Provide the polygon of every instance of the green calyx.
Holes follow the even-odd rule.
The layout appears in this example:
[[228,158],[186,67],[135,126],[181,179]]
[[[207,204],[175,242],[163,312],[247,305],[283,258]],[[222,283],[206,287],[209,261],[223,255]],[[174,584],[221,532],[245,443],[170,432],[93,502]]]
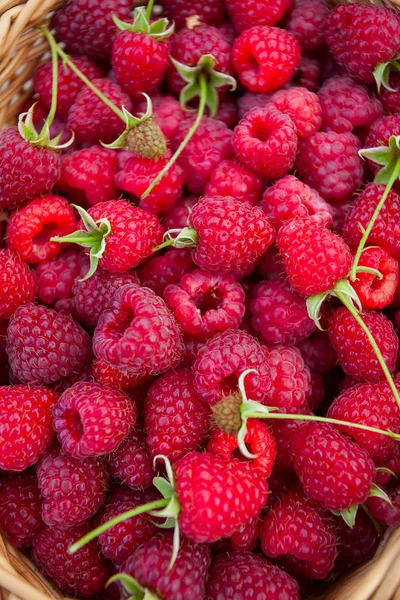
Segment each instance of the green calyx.
[[64,131],[62,131],[55,137],[51,139],[50,132],[50,125],[48,120],[45,120],[42,130],[38,132],[35,127],[33,121],[33,116],[36,103],[30,107],[28,111],[20,114],[18,120],[18,131],[23,139],[30,144],[38,147],[47,148],[55,151],[59,151],[71,145],[74,140],[74,134],[72,133],[70,139],[63,144],[59,143]]
[[134,18],[132,23],[128,23],[121,21],[115,14],[111,15],[115,24],[121,31],[130,31],[133,33],[141,33],[149,36],[158,41],[162,41],[173,34],[175,28],[174,24],[169,25],[167,18],[162,18],[155,21],[151,22],[147,11],[145,7],[137,7],[134,11]]
[[332,510],[331,512],[337,516],[341,516],[345,522],[350,528],[354,527],[357,514],[358,510],[359,504],[356,504],[352,505],[346,509],[338,510]]
[[212,407],[212,422],[217,428],[229,434],[234,433],[238,433],[242,424],[242,421],[240,411],[240,407],[242,403],[242,397],[240,393],[236,392],[223,398]]
[[390,91],[399,91],[391,86],[390,85],[390,74],[393,72],[400,72],[400,65],[399,61],[395,58],[390,61],[383,62],[377,65],[373,72],[373,76],[375,80],[377,87],[378,93],[380,93],[382,85],[386,89]]
[[141,586],[136,579],[125,573],[121,572],[111,577],[107,582],[106,587],[110,585],[114,582],[119,582],[125,590],[129,595],[128,600],[159,600],[159,597],[150,590]]
[[86,230],[78,230],[68,235],[61,237],[53,237],[50,241],[61,243],[74,243],[86,248],[90,248],[90,267],[88,272],[81,281],[83,281],[91,277],[97,269],[99,261],[103,254],[106,248],[106,240],[111,232],[111,225],[107,218],[100,219],[96,222],[84,209],[75,205],[71,205],[78,211]]
[[388,146],[381,146],[359,150],[359,155],[364,159],[368,159],[381,166],[381,168],[376,175],[374,179],[374,183],[379,184],[388,184],[394,172],[396,172],[398,177],[398,164],[400,157],[400,135],[394,135],[389,138]]
[[[170,246],[177,248],[186,248],[197,247],[199,240],[199,236],[197,230],[191,227],[187,227],[181,230],[177,229],[172,229],[165,232],[163,238],[163,242],[151,251],[156,252]],[[174,237],[175,233],[177,235]]]
[[336,282],[332,289],[309,297],[307,299],[306,304],[309,317],[314,321],[318,329],[323,330],[320,324],[321,310],[322,305],[325,300],[330,297],[339,297],[338,294],[344,295],[355,308],[356,306],[356,310],[361,311],[362,307],[356,292],[350,283],[348,279],[341,279]]

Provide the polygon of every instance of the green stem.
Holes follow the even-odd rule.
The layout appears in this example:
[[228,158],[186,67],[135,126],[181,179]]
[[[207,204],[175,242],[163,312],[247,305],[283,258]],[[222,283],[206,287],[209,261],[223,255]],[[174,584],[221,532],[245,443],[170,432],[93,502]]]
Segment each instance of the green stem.
[[358,263],[368,238],[379,214],[387,198],[394,183],[400,174],[400,157],[396,162],[394,168],[380,200],[376,207],[367,227],[359,243],[350,273],[350,278],[353,282],[356,279],[357,273],[356,274]]
[[148,5],[147,3],[146,14],[146,18],[149,22],[151,17],[154,1],[155,0],[149,0]]
[[140,506],[120,514],[111,520],[103,524],[91,531],[69,547],[68,551],[71,555],[102,533],[108,530],[117,524],[128,519],[143,513],[151,511],[156,509],[165,507],[169,503],[169,499],[164,498]]
[[207,83],[205,75],[201,74],[199,78],[200,95],[200,99],[198,111],[196,119],[186,135],[184,139],[172,157],[145,191],[140,198],[142,199],[146,198],[154,188],[161,180],[166,173],[175,162],[186,146],[196,131],[204,114],[206,104],[207,92]]
[[366,335],[374,351],[380,365],[384,373],[388,383],[392,391],[397,403],[400,409],[400,397],[391,374],[379,349],[373,336],[360,315],[345,295],[338,291],[335,292],[337,297],[349,311],[355,319]]
[[52,97],[50,109],[49,113],[47,117],[40,133],[39,138],[45,134],[46,130],[50,127],[54,120],[56,112],[57,107],[58,85],[58,56],[56,48],[53,46],[51,46],[52,68]]

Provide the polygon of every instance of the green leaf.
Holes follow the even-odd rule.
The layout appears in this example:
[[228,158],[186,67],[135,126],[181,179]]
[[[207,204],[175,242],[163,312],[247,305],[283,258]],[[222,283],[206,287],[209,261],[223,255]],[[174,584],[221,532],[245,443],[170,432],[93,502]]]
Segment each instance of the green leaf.
[[328,296],[328,292],[322,292],[324,293],[314,295],[307,298],[306,303],[308,315],[314,322],[316,324],[317,328],[323,331],[323,329],[320,324],[321,313],[320,313],[322,304]]
[[393,504],[390,498],[386,492],[376,484],[372,482],[371,487],[368,496],[369,497],[377,497],[383,500],[388,503],[393,508]]
[[380,472],[388,474],[396,479],[398,479],[397,475],[391,470],[385,467],[377,467],[376,470],[378,472]]
[[118,17],[116,14],[112,13],[112,18],[114,23],[117,27],[119,29],[122,31],[132,31],[133,25],[132,23],[128,23],[124,22],[120,19]]
[[338,516],[341,516],[345,522],[350,528],[354,527],[356,516],[359,505],[355,504],[349,507],[349,508],[337,511],[330,511],[334,514]]
[[171,498],[174,492],[174,490],[170,482],[168,481],[163,477],[154,477],[153,480],[153,484],[156,488],[161,493],[164,498]]
[[383,62],[377,65],[377,66],[373,72],[373,74],[377,87],[378,93],[380,93],[381,87],[382,85],[387,89],[391,91],[396,91],[389,87],[390,65],[390,61],[386,62]]
[[377,164],[383,166],[381,168],[375,177],[374,182],[378,184],[387,184],[389,181],[396,167],[398,159],[400,158],[400,135],[392,135],[389,139],[388,145],[364,149],[359,151],[359,155],[363,158],[367,158]]

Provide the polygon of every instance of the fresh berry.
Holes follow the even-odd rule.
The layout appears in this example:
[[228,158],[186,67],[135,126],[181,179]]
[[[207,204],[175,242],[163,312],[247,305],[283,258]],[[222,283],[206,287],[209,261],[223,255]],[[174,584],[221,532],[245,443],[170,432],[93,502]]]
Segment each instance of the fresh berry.
[[[141,285],[152,289],[157,295],[162,296],[166,287],[172,284],[178,284],[181,279],[184,275],[193,271],[195,266],[191,258],[191,254],[189,249],[177,249],[171,248],[166,253],[161,256],[155,256],[148,261],[144,263],[138,273]],[[182,227],[186,226],[183,223]]]
[[229,128],[233,128],[237,124],[239,119],[238,112],[238,108],[235,100],[232,96],[224,95],[219,100],[217,113],[215,118],[226,124]]
[[240,0],[226,0],[226,8],[231,18],[237,32],[241,32],[255,26],[270,26],[274,25],[282,19],[284,15],[292,6],[292,0],[280,0],[273,3],[257,2],[254,0],[247,0],[245,3]]
[[13,250],[0,249],[0,319],[9,319],[19,306],[33,301],[36,294],[37,288],[36,278],[27,265]]
[[72,289],[75,280],[79,275],[84,266],[88,271],[88,260],[86,256],[83,252],[71,248],[61,252],[54,260],[41,262],[35,269],[38,291],[38,296],[41,302],[55,308],[59,312],[66,314],[72,314],[71,311],[74,311],[74,302],[72,298]]
[[396,115],[400,114],[400,92],[399,94],[400,74],[395,71],[390,74],[389,79],[389,84],[391,89],[382,88],[380,92],[380,99],[382,103],[384,109],[386,113]]
[[259,530],[259,518],[255,517],[245,524],[241,526],[229,537],[214,543],[213,548],[214,551],[228,552],[232,550],[240,550],[244,551],[253,549],[257,545]]
[[309,392],[311,382],[309,369],[304,363],[303,359],[300,352],[297,348],[289,346],[278,346],[271,349],[267,352],[268,363],[270,368],[272,383],[272,387],[268,395],[268,405],[276,407],[282,412],[288,412],[293,413],[302,412],[306,404],[306,399]]
[[197,196],[190,195],[186,197],[181,198],[174,206],[171,210],[164,214],[162,219],[162,223],[166,231],[170,229],[181,229],[187,226],[190,213],[192,208],[198,200]]
[[375,269],[379,271],[383,278],[379,278],[374,274],[363,272],[357,273],[357,277],[352,284],[364,308],[375,309],[383,309],[392,302],[398,285],[398,281],[399,265],[397,260],[389,255],[387,251],[382,248],[376,246],[366,248],[362,253],[358,263],[359,267],[367,267]]
[[314,57],[303,53],[300,58],[299,64],[295,74],[292,80],[292,83],[305,88],[312,92],[317,93],[320,84],[321,70],[321,63]]
[[317,132],[320,128],[322,123],[321,108],[317,95],[303,87],[292,87],[275,92],[268,103],[268,108],[272,108],[283,113],[288,115],[292,120],[296,128],[296,132],[299,138],[306,138]]
[[[400,130],[400,115],[386,115],[379,118],[371,125],[364,145],[368,148],[373,148],[381,146],[388,146],[390,137],[394,135],[397,136]],[[368,167],[373,174],[376,174],[380,168],[380,166],[371,160],[366,159]]]
[[130,388],[134,388],[147,382],[153,378],[147,375],[141,376],[133,375],[125,370],[121,370],[111,366],[104,362],[99,360],[94,360],[92,364],[92,373],[93,377],[97,382],[119,389],[125,390]]
[[0,531],[4,532],[11,544],[16,547],[23,547],[30,546],[34,535],[43,528],[44,524],[41,515],[42,500],[38,486],[36,474],[32,471],[27,470],[24,473],[5,476],[0,479]]
[[203,23],[214,25],[223,21],[225,15],[224,10],[224,3],[220,0],[204,0],[200,3],[196,0],[164,0],[163,6],[165,7],[168,16],[170,20],[175,22],[176,26],[180,28],[186,25],[188,17],[197,16],[199,20]]
[[[170,140],[175,136],[180,122],[187,116],[180,103],[175,97],[169,95],[153,94],[151,96],[153,111],[153,116],[165,137]],[[136,114],[146,114],[147,102],[143,101],[136,106]]]
[[291,445],[293,437],[301,425],[301,422],[297,420],[281,420],[283,421],[273,420],[271,424],[271,429],[277,444],[277,452],[275,466],[287,470],[293,470],[293,462],[291,450]]
[[316,51],[325,45],[325,34],[327,21],[329,13],[328,7],[323,0],[297,0],[286,25],[287,30],[291,32],[296,38],[303,50],[308,51]]
[[247,90],[243,95],[238,98],[237,101],[239,112],[239,117],[243,118],[245,114],[253,108],[265,108],[269,102],[273,94],[273,92],[263,94],[259,93],[253,93]]
[[148,488],[151,484],[154,476],[152,458],[149,451],[144,434],[136,431],[128,435],[116,450],[108,455],[107,460],[108,468],[111,475],[123,484],[134,490],[139,490]]
[[[353,527],[349,527],[341,517],[336,517],[336,531],[338,538],[338,556],[335,563],[335,569],[347,570],[349,566],[365,562],[366,560],[370,560],[373,556],[380,540],[380,536],[371,520],[363,510],[357,512],[355,523]],[[376,499],[371,499],[368,501],[373,501]]]
[[224,160],[212,171],[211,176],[206,186],[205,191],[206,195],[213,196],[230,196],[241,202],[247,202],[253,206],[259,203],[262,192],[262,179],[250,170],[244,167],[238,162],[231,160]]
[[337,356],[326,331],[316,330],[309,338],[297,342],[296,345],[299,349],[303,357],[305,363],[311,371],[315,371],[319,373],[324,373],[334,368],[337,362]]
[[400,488],[398,483],[395,488],[389,492],[390,504],[387,500],[377,497],[373,497],[369,498],[367,504],[373,516],[381,523],[389,527],[397,529],[400,525]]

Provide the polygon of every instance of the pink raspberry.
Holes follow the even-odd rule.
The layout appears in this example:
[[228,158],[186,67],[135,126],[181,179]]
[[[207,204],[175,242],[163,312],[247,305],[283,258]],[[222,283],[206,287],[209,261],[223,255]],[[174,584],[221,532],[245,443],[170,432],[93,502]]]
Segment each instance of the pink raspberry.
[[188,225],[189,216],[192,208],[198,200],[198,196],[188,196],[182,198],[176,203],[172,209],[163,215],[162,222],[163,226],[166,231],[170,229],[182,229]]
[[181,279],[184,275],[193,271],[195,266],[191,258],[191,253],[189,249],[177,249],[171,248],[166,253],[161,256],[155,256],[148,261],[144,263],[138,273],[141,285],[152,289],[157,295],[162,296],[166,287],[172,284],[178,284]]
[[276,407],[282,412],[295,413],[303,412],[306,403],[306,399],[310,389],[311,380],[309,368],[305,364],[300,352],[297,348],[289,346],[278,346],[267,351],[267,357],[271,375],[272,383],[272,387],[268,395],[268,405]]
[[215,195],[220,196],[230,196],[242,202],[246,202],[254,206],[259,202],[262,192],[262,179],[250,170],[244,167],[238,162],[231,160],[224,160],[212,171],[211,176],[205,187],[205,193],[211,196]]
[[324,46],[325,40],[325,34],[326,26],[329,14],[329,10],[324,0],[297,0],[286,25],[287,30],[291,32],[296,38],[303,50],[314,52]]
[[316,330],[309,338],[297,342],[296,345],[301,353],[305,363],[311,371],[315,371],[319,373],[324,373],[334,368],[337,362],[337,355],[330,341],[328,334],[324,331]]
[[244,1],[238,0],[226,0],[226,8],[231,18],[237,32],[241,32],[255,26],[270,26],[274,25],[282,19],[285,14],[292,8],[292,0],[279,0],[273,3],[261,3],[254,0],[248,0]]
[[17,253],[11,250],[0,248],[0,279],[1,283],[0,292],[0,319],[9,319],[15,312],[19,306],[33,301],[37,291],[37,286],[35,274],[31,272],[27,264],[21,259]]
[[44,524],[41,516],[42,498],[38,486],[37,478],[34,471],[27,470],[20,474],[5,475],[0,480],[0,530],[5,534],[12,545],[16,547],[25,547],[30,546],[34,535],[43,528]]
[[273,92],[263,94],[259,93],[253,93],[249,91],[245,91],[244,94],[237,99],[237,103],[239,111],[239,117],[243,118],[245,114],[254,108],[265,108],[269,102],[273,94]]
[[72,293],[73,284],[80,273],[82,268],[88,269],[88,260],[85,254],[78,250],[71,248],[62,252],[53,260],[40,263],[35,269],[38,288],[38,297],[42,303],[52,306],[60,312],[65,312],[59,308],[63,308],[68,301],[71,307],[73,306]]
[[116,479],[130,488],[134,490],[140,490],[148,488],[152,483],[154,476],[152,458],[149,451],[144,434],[139,431],[134,431],[127,436],[115,451],[109,454],[107,458],[107,463],[110,474]]
[[268,104],[268,108],[272,108],[283,113],[288,115],[292,120],[296,128],[297,135],[300,139],[309,137],[318,131],[322,125],[321,108],[318,96],[304,87],[290,87],[290,88],[277,91],[272,96]]

